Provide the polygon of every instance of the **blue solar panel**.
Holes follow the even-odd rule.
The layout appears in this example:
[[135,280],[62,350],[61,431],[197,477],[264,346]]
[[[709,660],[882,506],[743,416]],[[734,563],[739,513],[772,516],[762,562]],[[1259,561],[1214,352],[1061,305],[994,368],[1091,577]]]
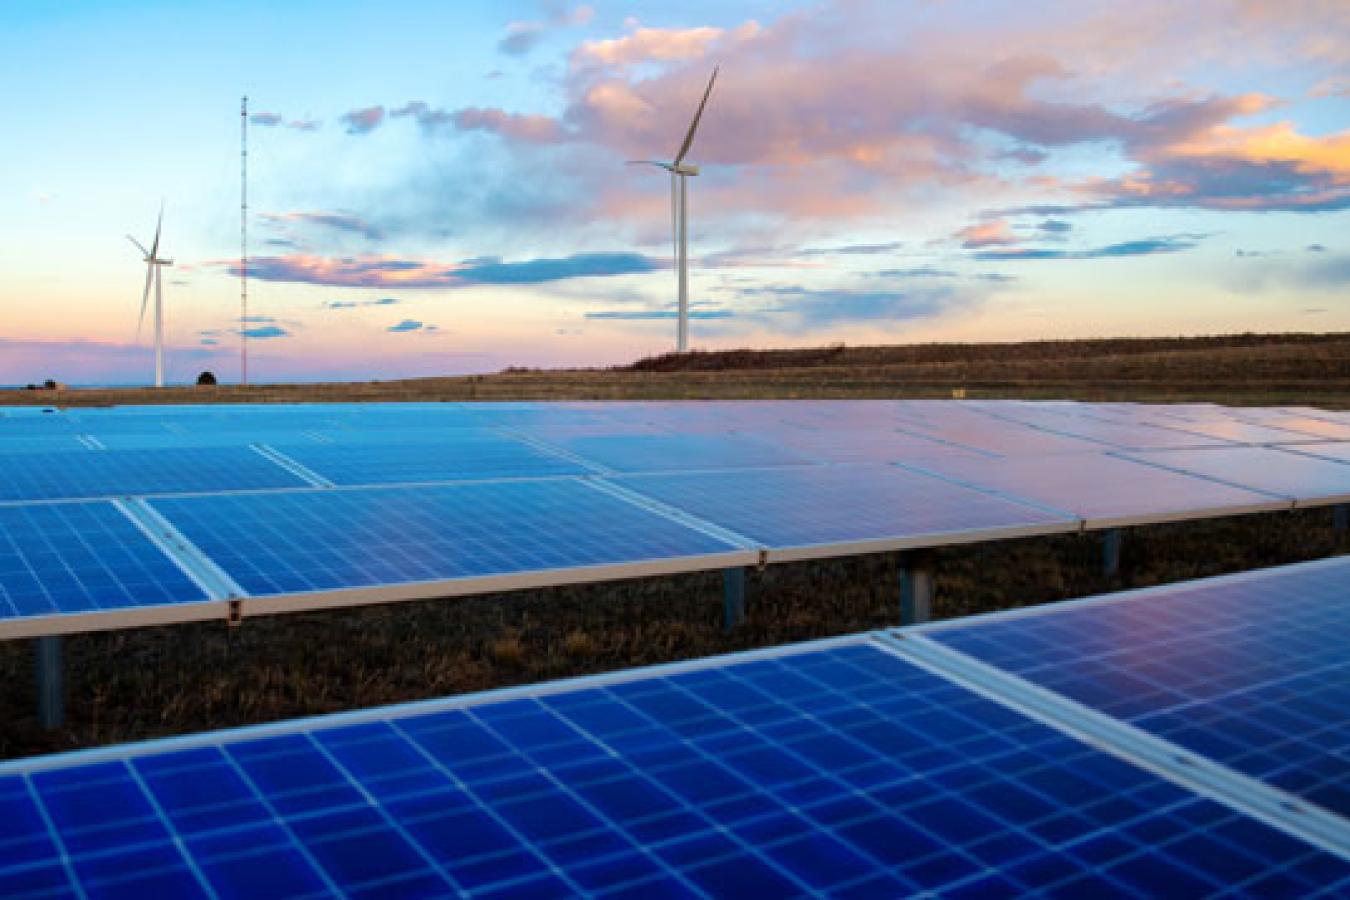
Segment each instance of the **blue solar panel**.
[[417,582],[701,556],[735,551],[728,544],[578,482],[564,480],[469,483],[432,487],[290,492],[154,499],[151,504],[251,594],[273,594]]
[[1169,468],[1223,481],[1248,488],[1300,500],[1301,504],[1330,502],[1350,496],[1350,464],[1306,454],[1317,452],[1315,445],[1298,448],[1304,453],[1266,447],[1243,446],[1130,453],[1130,458]]
[[113,505],[99,502],[0,506],[0,618],[7,619],[129,608],[205,599],[205,594]]
[[51,434],[47,435],[26,436],[10,435],[0,436],[0,455],[19,454],[34,454],[67,451],[81,452],[92,449],[80,441],[76,435],[61,435]]
[[1072,455],[978,459],[956,457],[928,459],[906,464],[912,468],[1076,514],[1093,526],[1144,521],[1163,521],[1187,516],[1216,515],[1288,508],[1288,498],[1262,493],[1104,453],[1089,453]]
[[930,635],[942,643],[1342,814],[1350,815],[1350,778],[1345,760],[1350,744],[1350,559],[1260,573],[1258,577],[1181,585],[1133,599],[1056,608],[1034,614],[937,629]]
[[471,480],[576,474],[588,471],[582,466],[518,441],[499,437],[419,443],[346,445],[330,444],[290,445],[283,448],[284,454],[312,471],[337,484],[349,485]]
[[555,443],[572,453],[617,472],[647,472],[799,465],[811,462],[806,457],[755,439],[737,436],[709,434],[631,435],[584,436],[561,439]]
[[303,722],[265,736],[245,733],[140,748],[125,756],[87,764],[9,766],[0,773],[0,894],[79,891],[89,896],[375,896],[606,897],[953,896],[1196,896],[1222,893],[1309,896],[1350,890],[1350,865],[869,647],[802,650],[789,656],[502,701],[437,704],[348,723]]
[[921,537],[1031,528],[1066,530],[1076,526],[1076,519],[979,492],[926,475],[882,465],[788,467],[727,472],[685,473],[616,477],[612,481],[776,549]]
[[293,487],[305,484],[300,478],[248,448],[208,448],[187,447],[6,455],[0,470],[0,502],[123,496],[133,494],[199,492]]

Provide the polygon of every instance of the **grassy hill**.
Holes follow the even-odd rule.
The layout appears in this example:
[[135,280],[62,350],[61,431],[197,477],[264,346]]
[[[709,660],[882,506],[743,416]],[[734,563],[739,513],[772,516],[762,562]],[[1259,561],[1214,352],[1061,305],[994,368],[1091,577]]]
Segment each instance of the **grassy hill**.
[[1301,404],[1350,407],[1350,333],[1325,334],[1248,334],[1184,338],[1116,338],[1010,343],[925,344],[783,350],[737,350],[668,354],[609,369],[512,369],[489,375],[342,383],[199,387],[0,391],[0,404],[91,405],[138,403],[467,400],[551,400],[854,397],[939,397],[961,388],[971,397],[1069,398],[1100,400],[1177,401],[1207,400],[1235,404]]

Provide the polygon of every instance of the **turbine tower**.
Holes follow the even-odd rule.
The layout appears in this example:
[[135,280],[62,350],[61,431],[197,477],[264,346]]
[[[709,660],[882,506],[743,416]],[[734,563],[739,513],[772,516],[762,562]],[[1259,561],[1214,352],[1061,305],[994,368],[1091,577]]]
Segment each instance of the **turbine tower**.
[[163,213],[163,207],[161,207],[154,237],[151,248],[147,250],[142,244],[128,233],[127,238],[143,255],[144,260],[147,264],[147,272],[135,341],[139,342],[152,282],[155,290],[155,387],[163,387],[163,315],[162,292],[162,267],[174,264],[172,260],[159,257],[159,252]]
[[684,163],[692,143],[698,126],[718,73],[718,67],[715,67],[687,133],[673,161],[641,160],[630,161],[630,164],[651,165],[668,171],[671,176],[672,232],[676,265],[678,276],[678,315],[677,352],[684,353],[688,348],[688,250],[687,211],[687,177],[699,175],[699,166]]

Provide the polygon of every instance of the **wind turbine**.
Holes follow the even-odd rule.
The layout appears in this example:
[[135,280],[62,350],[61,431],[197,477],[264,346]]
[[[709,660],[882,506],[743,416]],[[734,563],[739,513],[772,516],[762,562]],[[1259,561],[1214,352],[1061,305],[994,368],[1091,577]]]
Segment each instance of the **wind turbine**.
[[650,165],[669,171],[671,178],[672,232],[678,277],[678,315],[677,352],[684,353],[688,348],[688,276],[687,177],[699,175],[699,166],[683,162],[690,148],[720,67],[715,67],[688,131],[673,161],[641,160],[628,161],[630,164]]
[[129,233],[126,238],[142,253],[147,266],[147,273],[135,340],[139,342],[152,282],[155,288],[155,387],[163,387],[163,317],[162,294],[162,267],[173,264],[173,260],[161,258],[159,252],[163,213],[162,204],[151,249],[148,250]]

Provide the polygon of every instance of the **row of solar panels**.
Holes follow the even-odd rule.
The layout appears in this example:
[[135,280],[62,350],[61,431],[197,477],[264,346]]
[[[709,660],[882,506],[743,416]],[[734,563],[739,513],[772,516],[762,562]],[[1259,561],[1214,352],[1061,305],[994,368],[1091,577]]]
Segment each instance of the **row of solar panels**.
[[1346,776],[1350,700],[1350,560],[1338,560],[1025,611],[419,704],[0,765],[0,896],[691,897],[1012,897],[1335,897],[1350,892],[1350,784]]
[[[694,458],[720,469],[611,475],[612,466],[503,437],[418,445],[209,448],[103,451],[38,458],[11,455],[0,469],[0,497],[118,496],[106,502],[0,504],[0,635],[13,637],[225,617],[231,601],[244,598],[243,615],[755,564],[1345,502],[1350,498],[1350,464],[1312,453],[1335,453],[1334,442],[1289,449],[1223,446],[1120,455],[1101,452],[1050,457],[954,455],[902,464],[817,464],[764,457],[740,455],[749,444],[733,435],[624,436],[606,440],[647,442],[641,454],[631,444],[607,462],[670,468]],[[590,471],[591,475],[543,479],[517,476]],[[403,487],[323,487],[416,482]]]
[[882,459],[866,449],[879,438],[910,454],[931,455],[940,449],[1007,455],[1075,453],[1104,449],[1159,449],[1232,443],[1274,445],[1350,439],[1350,419],[1339,413],[1301,409],[1228,409],[1210,406],[1148,406],[1120,404],[916,401],[795,401],[785,402],[501,404],[401,404],[202,407],[137,407],[59,412],[45,416],[0,414],[0,452],[79,450],[89,448],[428,440],[500,434],[502,429],[547,440],[642,434],[743,434],[769,438],[808,457],[823,446],[830,461],[861,461],[857,457],[842,459],[831,438],[848,431],[868,440],[848,441],[868,462]]

